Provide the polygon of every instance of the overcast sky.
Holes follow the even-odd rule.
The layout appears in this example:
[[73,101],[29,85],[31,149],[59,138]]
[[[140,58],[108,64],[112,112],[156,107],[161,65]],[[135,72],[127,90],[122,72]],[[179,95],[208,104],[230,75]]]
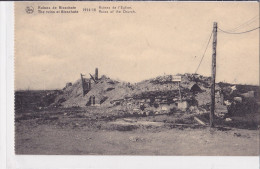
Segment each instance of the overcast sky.
[[[74,82],[80,78],[80,74],[94,73],[95,67],[99,67],[99,74],[104,74],[112,78],[132,82],[136,82],[165,74],[188,73],[194,73],[200,61],[213,26],[214,21],[218,22],[219,29],[230,30],[259,15],[259,2],[209,2],[205,3],[193,2],[104,2],[73,2],[80,11],[84,7],[112,6],[125,5],[130,6],[137,12],[133,14],[101,14],[97,13],[63,14],[28,14],[24,11],[26,6],[33,6],[36,11],[39,4],[47,6],[49,4],[53,5],[53,2],[16,2],[15,29],[15,71],[16,75],[15,84],[15,89],[56,89],[63,88],[66,82]],[[259,84],[259,30],[248,33],[236,35],[218,33],[217,54],[217,81],[224,81],[234,83]],[[198,72],[200,74],[210,76],[211,70],[212,41]],[[249,24],[240,28],[237,32],[248,30],[259,26],[259,17]],[[59,2],[55,4],[67,6],[72,2]]]

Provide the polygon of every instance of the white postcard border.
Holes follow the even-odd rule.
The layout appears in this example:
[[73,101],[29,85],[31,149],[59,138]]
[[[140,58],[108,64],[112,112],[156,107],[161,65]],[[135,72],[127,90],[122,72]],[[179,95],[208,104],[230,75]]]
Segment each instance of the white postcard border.
[[0,118],[1,136],[0,143],[1,157],[0,168],[17,168],[21,169],[30,168],[38,169],[42,168],[46,169],[55,168],[107,168],[111,169],[132,168],[175,168],[182,169],[186,168],[199,169],[214,169],[228,169],[232,168],[241,169],[259,169],[259,157],[244,157],[238,156],[238,157],[208,156],[209,157],[201,156],[126,156],[71,156],[67,155],[63,156],[57,155],[58,156],[38,155],[15,155],[14,152],[14,5],[13,7],[14,2],[0,2],[1,16],[1,60],[0,65],[1,63],[1,83],[0,87],[1,91],[1,114]]

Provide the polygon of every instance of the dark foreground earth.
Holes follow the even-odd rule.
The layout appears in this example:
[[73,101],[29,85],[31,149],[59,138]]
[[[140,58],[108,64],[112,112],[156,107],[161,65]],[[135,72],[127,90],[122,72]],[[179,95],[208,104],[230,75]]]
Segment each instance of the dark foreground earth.
[[[53,109],[44,109],[35,111],[31,110],[16,111],[15,122],[15,150],[16,154],[76,155],[187,155],[234,156],[255,156],[259,155],[259,131],[258,127],[259,119],[259,114],[257,113],[242,117],[233,117],[231,122],[221,122],[216,121],[216,128],[211,129],[207,126],[202,126],[197,124],[192,117],[183,119],[181,114],[170,114],[141,117],[130,116],[126,117],[121,115],[119,110],[110,110],[99,107],[90,107],[86,109],[73,108],[75,109],[63,109],[59,108]],[[206,118],[202,116],[200,118],[207,122]]]

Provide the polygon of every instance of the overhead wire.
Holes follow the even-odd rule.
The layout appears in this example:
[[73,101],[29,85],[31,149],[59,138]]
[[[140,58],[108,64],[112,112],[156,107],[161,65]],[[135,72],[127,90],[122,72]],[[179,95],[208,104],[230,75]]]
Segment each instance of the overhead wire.
[[[253,21],[259,17],[260,16],[256,16],[252,18],[246,22],[242,24],[231,30],[227,31],[223,30],[219,28],[217,29],[220,31],[224,33],[231,34],[242,34],[246,33],[251,32],[260,28],[260,27],[257,27],[253,29],[242,32],[231,32],[234,31],[244,26],[246,26],[253,22],[255,22]],[[212,37],[213,31],[211,33],[207,44],[201,59],[196,69],[195,74],[196,74],[205,56],[205,54],[208,48],[210,41]]]
[[212,37],[213,31],[211,33],[207,44],[203,54],[198,66],[195,72],[195,74],[196,74],[201,64],[203,59],[204,59],[205,54],[208,48],[210,41]]
[[240,28],[244,27],[242,26],[247,26],[254,22],[258,17],[259,19],[259,16],[257,15],[255,16],[249,20],[242,24],[241,24],[235,28],[228,30],[229,32],[233,32],[239,29]]
[[260,28],[260,27],[256,27],[256,28],[242,32],[230,32],[223,30],[219,28],[217,29],[224,33],[231,34],[241,34],[251,32]]

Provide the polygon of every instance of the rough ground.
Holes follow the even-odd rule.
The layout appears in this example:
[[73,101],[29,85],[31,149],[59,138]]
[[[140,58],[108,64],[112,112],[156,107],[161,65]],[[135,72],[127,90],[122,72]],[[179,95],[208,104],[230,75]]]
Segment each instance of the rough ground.
[[[216,128],[210,131],[208,126],[210,105],[210,78],[197,75],[182,74],[181,89],[182,99],[189,102],[189,107],[184,108],[178,107],[179,87],[177,83],[172,82],[172,75],[160,76],[134,84],[116,81],[104,76],[99,79],[98,83],[92,83],[90,92],[83,96],[81,80],[79,80],[61,90],[49,91],[16,91],[15,96],[15,153],[20,154],[52,154],[117,155],[199,155],[246,156],[259,155],[259,129],[260,123],[259,104],[259,86],[239,85],[220,83],[216,85],[217,91],[222,93],[224,100],[216,96],[216,115],[215,120]],[[94,96],[99,103],[89,107],[90,98]],[[198,124],[194,117],[198,118],[207,125]],[[199,90],[192,90],[196,81]],[[224,116],[219,116],[224,112]]]
[[[15,149],[17,154],[69,154],[100,155],[200,155],[245,156],[259,155],[259,130],[240,129],[227,127],[214,129],[211,132],[208,127],[204,127],[191,125],[189,121],[181,121],[188,125],[173,126],[174,122],[179,122],[174,115],[166,115],[143,117],[131,117],[125,118],[121,117],[117,117],[116,113],[105,116],[101,113],[98,113],[93,110],[89,110],[58,109],[45,111],[24,113],[16,116]],[[125,125],[113,125],[118,123],[120,124],[125,122]]]

